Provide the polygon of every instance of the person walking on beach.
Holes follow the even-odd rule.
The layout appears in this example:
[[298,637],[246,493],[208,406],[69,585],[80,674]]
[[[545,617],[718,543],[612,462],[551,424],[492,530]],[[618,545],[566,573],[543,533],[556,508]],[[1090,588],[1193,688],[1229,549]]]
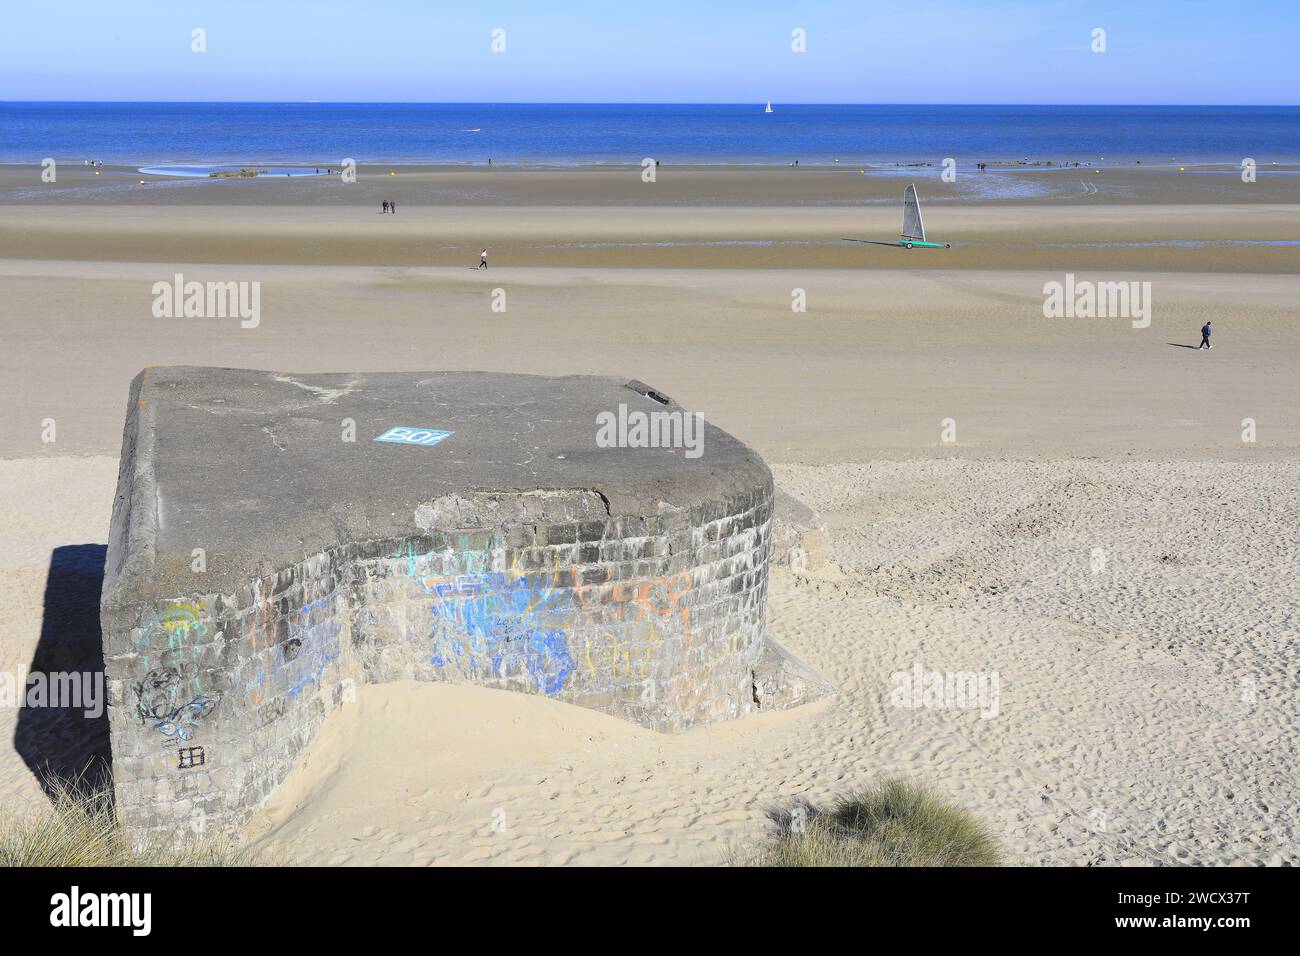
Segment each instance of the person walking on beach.
[[388,204],[391,213],[395,215],[396,209],[396,205],[395,201],[390,200]]
[[485,247],[480,254],[480,260],[479,269],[488,269],[488,251]]
[[387,214],[389,210],[389,201],[385,199],[382,203],[382,214]]
[[1201,330],[1202,338],[1201,342],[1197,349],[1205,348],[1209,349],[1212,348],[1210,340],[1212,330],[1211,323],[1208,320]]

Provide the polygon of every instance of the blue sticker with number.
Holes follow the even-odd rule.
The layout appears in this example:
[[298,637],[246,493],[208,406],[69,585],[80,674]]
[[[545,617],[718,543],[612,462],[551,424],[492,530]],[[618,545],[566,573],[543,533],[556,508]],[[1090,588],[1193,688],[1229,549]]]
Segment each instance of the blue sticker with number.
[[454,432],[450,431],[406,426],[396,426],[374,439],[374,441],[429,446],[435,445],[452,436]]

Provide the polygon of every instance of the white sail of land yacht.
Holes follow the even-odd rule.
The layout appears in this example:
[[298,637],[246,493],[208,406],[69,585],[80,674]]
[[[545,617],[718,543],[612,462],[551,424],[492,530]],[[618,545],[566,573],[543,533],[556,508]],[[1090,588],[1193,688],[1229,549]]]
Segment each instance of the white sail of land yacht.
[[906,188],[904,196],[903,222],[901,236],[904,241],[911,240],[925,242],[925,236],[924,227],[918,198],[914,184],[909,184]]

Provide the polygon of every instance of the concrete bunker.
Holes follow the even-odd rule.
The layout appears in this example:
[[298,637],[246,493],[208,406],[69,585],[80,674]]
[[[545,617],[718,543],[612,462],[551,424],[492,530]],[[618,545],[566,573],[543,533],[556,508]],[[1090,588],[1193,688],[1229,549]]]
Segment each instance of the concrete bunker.
[[195,827],[236,830],[264,804],[328,715],[362,683],[409,679],[458,682],[545,695],[667,732],[816,699],[830,690],[824,679],[766,639],[767,576],[773,547],[774,486],[767,465],[741,442],[706,423],[698,459],[672,448],[597,446],[596,416],[621,410],[685,411],[648,385],[592,376],[552,377],[460,372],[304,375],[193,367],[154,368],[143,371],[131,386],[101,607],[117,812],[136,840],[174,836]]

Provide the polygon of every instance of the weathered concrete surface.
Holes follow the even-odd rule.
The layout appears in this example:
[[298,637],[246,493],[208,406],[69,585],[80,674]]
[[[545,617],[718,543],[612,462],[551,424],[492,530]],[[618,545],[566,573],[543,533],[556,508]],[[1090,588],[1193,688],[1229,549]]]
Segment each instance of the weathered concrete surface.
[[[681,449],[597,447],[598,413],[686,411],[642,384],[597,377],[547,377],[455,372],[293,376],[268,372],[203,368],[150,368],[131,387],[102,602],[117,810],[137,839],[174,836],[197,827],[235,829],[253,814],[283,778],[329,712],[349,697],[357,682],[408,679],[455,681],[542,694],[668,731],[810,700],[829,691],[824,679],[766,642],[767,577],[772,548],[773,482],[767,466],[745,445],[707,425],[700,458],[688,458]],[[435,445],[397,444],[373,440],[398,425],[454,432]]]
[[774,494],[773,563],[800,572],[815,570],[830,560],[830,540],[824,521],[818,513],[801,501],[778,487]]

